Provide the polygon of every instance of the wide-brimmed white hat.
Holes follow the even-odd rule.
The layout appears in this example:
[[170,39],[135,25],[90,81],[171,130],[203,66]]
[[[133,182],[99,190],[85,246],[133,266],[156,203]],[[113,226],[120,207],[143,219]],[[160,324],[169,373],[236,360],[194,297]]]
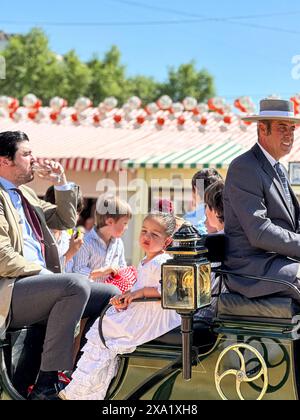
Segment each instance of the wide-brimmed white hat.
[[292,122],[300,125],[300,116],[298,117],[295,116],[294,107],[294,103],[291,101],[276,99],[263,99],[260,103],[260,111],[259,115],[257,115],[242,117],[242,120],[249,122],[255,122],[267,120],[282,120]]

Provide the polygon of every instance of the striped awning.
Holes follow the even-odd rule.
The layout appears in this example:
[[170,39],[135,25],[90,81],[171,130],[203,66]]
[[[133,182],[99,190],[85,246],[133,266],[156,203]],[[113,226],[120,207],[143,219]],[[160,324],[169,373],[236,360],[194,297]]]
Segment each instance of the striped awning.
[[[122,160],[104,159],[76,158],[59,158],[53,157],[53,159],[61,163],[63,167],[67,170],[79,172],[81,171],[96,172],[100,171],[107,173],[114,171],[120,171],[122,168]],[[46,158],[40,157],[37,161],[42,161]]]
[[184,151],[180,151],[162,155],[160,156],[151,156],[125,162],[122,163],[122,167],[127,169],[148,168],[157,168],[166,169],[170,168],[187,169],[198,169],[207,168],[213,166],[219,169],[222,168],[227,168],[233,159],[234,159],[242,153],[246,151],[244,147],[231,141],[226,142],[217,142],[213,144],[204,145],[203,147],[198,147],[190,148]]

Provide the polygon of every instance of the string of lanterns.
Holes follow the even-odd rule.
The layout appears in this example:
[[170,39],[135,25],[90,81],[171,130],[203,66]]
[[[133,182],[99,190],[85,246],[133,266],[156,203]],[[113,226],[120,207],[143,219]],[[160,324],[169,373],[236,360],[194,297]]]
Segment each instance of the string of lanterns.
[[[88,97],[79,97],[72,108],[65,99],[58,97],[51,98],[48,106],[43,106],[42,101],[31,93],[24,97],[21,105],[17,99],[6,96],[0,96],[0,118],[10,118],[16,122],[24,121],[45,122],[56,124],[89,125],[98,127],[103,126],[112,126],[116,128],[139,128],[149,126],[155,127],[159,130],[175,127],[179,130],[184,130],[196,126],[200,131],[204,131],[211,120],[217,123],[221,130],[227,130],[232,123],[237,121],[242,130],[246,130],[249,123],[241,122],[241,115],[251,114],[255,112],[256,107],[251,98],[244,96],[236,99],[232,105],[226,102],[224,98],[219,97],[211,98],[205,103],[198,103],[195,98],[187,97],[181,102],[175,102],[167,95],[162,96],[155,102],[143,106],[141,99],[135,96],[131,97],[123,106],[118,107],[118,100],[113,97],[107,98],[96,107]],[[295,111],[300,113],[300,94],[292,98],[295,104]]]

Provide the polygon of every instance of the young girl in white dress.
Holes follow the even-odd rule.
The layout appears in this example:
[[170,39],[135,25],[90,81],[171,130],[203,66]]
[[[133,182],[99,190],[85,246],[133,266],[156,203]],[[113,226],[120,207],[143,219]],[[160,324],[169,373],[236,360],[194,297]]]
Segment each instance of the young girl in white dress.
[[72,381],[59,395],[62,399],[75,400],[104,400],[112,378],[117,374],[117,355],[133,352],[137,346],[154,339],[181,325],[181,317],[174,311],[162,309],[160,302],[133,302],[133,300],[143,298],[156,298],[161,296],[160,280],[161,276],[161,265],[171,257],[163,251],[172,243],[172,236],[176,228],[176,220],[172,214],[162,213],[152,213],[145,218],[141,232],[139,242],[146,255],[139,265],[137,281],[131,291],[111,299],[112,306],[103,318],[102,327],[105,344],[100,339],[98,328],[98,319],[94,324],[86,336],[88,340],[87,344],[83,347],[83,354],[72,377]]

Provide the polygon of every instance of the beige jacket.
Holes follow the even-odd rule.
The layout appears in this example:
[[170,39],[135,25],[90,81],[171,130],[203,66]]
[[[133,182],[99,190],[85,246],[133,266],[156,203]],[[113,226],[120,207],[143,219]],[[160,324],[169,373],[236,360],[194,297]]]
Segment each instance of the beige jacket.
[[[8,194],[0,183],[0,338],[5,337],[5,329],[9,312],[13,288],[16,278],[20,277],[36,275],[41,271],[42,267],[34,263],[26,261],[23,255],[24,243],[22,229],[20,222],[20,216],[14,207]],[[19,187],[25,196],[35,209],[41,223],[45,241],[45,248],[47,269],[55,273],[61,272],[57,248],[53,237],[49,229],[65,230],[74,227],[76,223],[77,191],[77,186],[68,191],[56,191],[56,206],[39,199],[32,189],[26,186]]]

